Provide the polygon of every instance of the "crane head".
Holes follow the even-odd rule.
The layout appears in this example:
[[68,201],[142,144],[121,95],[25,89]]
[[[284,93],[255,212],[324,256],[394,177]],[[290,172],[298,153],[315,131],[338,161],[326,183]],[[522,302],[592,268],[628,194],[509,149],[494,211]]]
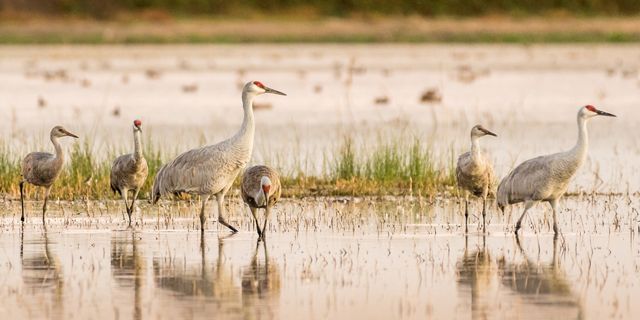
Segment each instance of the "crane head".
[[68,136],[76,138],[78,138],[78,136],[66,130],[64,127],[60,126],[54,126],[56,127],[52,128],[50,135],[53,137],[61,137]]
[[474,137],[481,137],[487,135],[489,135],[497,137],[498,136],[494,133],[484,128],[482,125],[478,124],[479,125],[475,125],[471,130],[471,136]]
[[260,180],[260,190],[258,190],[256,195],[255,195],[254,199],[256,203],[259,207],[265,207],[268,205],[269,201],[269,197],[271,186],[271,180],[266,176],[262,176]]
[[263,176],[261,179],[260,186],[261,184],[261,188],[265,195],[265,197],[268,196],[271,186],[271,181],[267,176]]
[[277,90],[268,87],[263,84],[262,82],[258,81],[251,81],[246,84],[243,89],[243,92],[250,93],[257,95],[261,94],[268,93],[286,96],[286,94]]
[[597,116],[601,116],[616,117],[615,115],[598,109],[592,105],[587,105],[583,107],[582,107],[579,112],[579,116],[588,119]]
[[136,119],[136,121],[135,119],[133,123],[134,125],[134,130],[139,131],[141,131],[141,126],[142,124],[140,120]]

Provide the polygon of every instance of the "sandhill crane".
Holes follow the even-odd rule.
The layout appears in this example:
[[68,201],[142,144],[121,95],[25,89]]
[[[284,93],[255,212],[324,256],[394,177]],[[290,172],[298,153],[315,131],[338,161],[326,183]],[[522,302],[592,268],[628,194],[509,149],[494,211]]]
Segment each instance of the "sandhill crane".
[[559,198],[566,192],[569,182],[586,159],[588,151],[588,142],[587,121],[596,116],[604,116],[615,117],[615,115],[599,110],[590,104],[579,109],[577,114],[578,136],[576,145],[568,151],[534,158],[526,161],[519,165],[504,178],[498,186],[497,195],[497,204],[502,211],[506,205],[524,202],[524,210],[517,222],[515,228],[516,235],[521,227],[521,223],[527,212],[536,202],[545,201],[551,205],[553,217],[553,230],[557,237],[559,231],[557,224],[557,207]]
[[33,152],[28,154],[23,160],[21,165],[22,171],[22,179],[20,182],[21,208],[22,207],[21,220],[23,223],[25,219],[24,210],[24,183],[27,182],[45,188],[42,220],[44,226],[48,197],[52,186],[61,171],[64,161],[64,153],[60,144],[57,138],[68,136],[76,138],[79,137],[60,126],[54,126],[50,133],[50,139],[55,149],[55,154],[44,152]]
[[[281,193],[281,187],[279,175],[274,169],[263,165],[258,165],[250,168],[245,171],[242,178],[241,187],[241,193],[243,201],[249,206],[254,219],[258,235],[260,240],[264,240],[269,217],[272,206],[279,200]],[[265,209],[265,218],[262,229],[260,228],[256,214],[258,208]]]
[[233,232],[237,232],[236,228],[225,222],[223,208],[224,198],[239,173],[246,165],[251,157],[253,146],[255,128],[253,110],[253,101],[256,96],[266,93],[287,95],[279,91],[269,88],[258,81],[247,82],[243,89],[242,94],[244,117],[240,130],[233,137],[214,145],[206,146],[188,151],[180,155],[162,167],[156,176],[153,187],[152,196],[155,204],[162,195],[185,193],[197,194],[201,196],[202,204],[200,213],[201,231],[204,231],[206,202],[212,195],[216,196],[218,207],[218,222],[227,227]]
[[467,221],[468,223],[468,198],[470,193],[477,197],[482,197],[482,202],[483,232],[487,230],[485,221],[486,213],[486,200],[489,192],[492,192],[495,185],[493,168],[491,163],[484,155],[479,144],[479,139],[485,135],[497,136],[496,134],[486,129],[482,125],[477,125],[472,128],[470,133],[471,141],[471,151],[465,153],[458,157],[456,172],[457,183],[460,188],[464,190],[465,200],[465,232],[468,232]]
[[[148,168],[146,160],[142,154],[141,129],[141,121],[136,119],[133,123],[134,147],[134,152],[117,157],[113,162],[111,170],[110,181],[110,185],[113,192],[117,192],[122,196],[129,219],[129,227],[131,227],[132,221],[131,217],[138,194],[145,182],[148,174]],[[129,190],[133,191],[133,197],[130,207],[127,199]]]

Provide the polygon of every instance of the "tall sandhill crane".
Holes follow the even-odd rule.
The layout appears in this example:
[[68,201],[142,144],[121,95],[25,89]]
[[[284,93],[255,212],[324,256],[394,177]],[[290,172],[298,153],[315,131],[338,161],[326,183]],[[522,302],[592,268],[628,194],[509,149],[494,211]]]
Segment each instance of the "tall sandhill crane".
[[[148,165],[142,153],[141,131],[142,132],[140,119],[133,122],[134,149],[133,153],[123,155],[116,158],[112,165],[110,179],[110,185],[113,192],[117,192],[122,196],[129,219],[129,228],[133,222],[131,216],[134,209],[134,205],[140,190],[145,183],[148,173]],[[130,207],[127,199],[129,190],[133,191],[133,198]]]
[[236,228],[228,224],[224,218],[224,198],[239,173],[246,165],[251,157],[253,146],[255,128],[253,110],[253,101],[256,96],[266,93],[282,95],[286,94],[268,87],[257,81],[247,82],[243,89],[242,94],[244,117],[240,130],[233,137],[214,145],[206,146],[188,151],[180,155],[160,169],[155,179],[152,193],[153,203],[157,202],[161,196],[168,194],[190,193],[201,195],[202,205],[200,213],[201,231],[203,231],[206,222],[205,211],[206,202],[212,195],[216,196],[218,207],[218,222],[227,227],[233,232],[237,232]]
[[551,205],[553,217],[553,229],[556,236],[560,233],[557,224],[557,207],[559,198],[566,192],[570,181],[586,159],[588,151],[588,142],[587,121],[596,116],[604,116],[615,117],[615,115],[597,109],[590,104],[579,109],[577,114],[578,136],[576,145],[568,151],[534,158],[526,161],[519,165],[502,180],[497,191],[497,200],[498,206],[502,211],[506,205],[524,202],[524,210],[517,222],[515,228],[516,235],[521,227],[521,223],[527,212],[537,202],[546,201]]
[[477,197],[482,197],[482,202],[483,232],[486,232],[486,202],[488,194],[494,190],[495,186],[494,179],[495,179],[492,164],[485,156],[480,147],[479,142],[480,138],[487,135],[496,136],[496,134],[486,129],[482,125],[477,125],[472,128],[470,133],[471,141],[471,151],[465,153],[458,157],[456,171],[456,175],[458,186],[464,190],[465,198],[465,232],[468,232],[468,203],[469,193]]
[[[254,219],[258,235],[260,240],[264,240],[268,221],[271,209],[275,203],[279,200],[281,193],[281,187],[279,175],[274,169],[263,165],[258,165],[250,168],[245,171],[242,178],[241,187],[241,193],[243,201],[249,206]],[[265,209],[265,219],[261,230],[256,214],[258,209]]]
[[51,188],[61,171],[64,163],[64,153],[60,144],[57,138],[68,136],[76,138],[79,137],[60,126],[54,126],[50,133],[50,139],[55,149],[55,154],[44,152],[33,152],[28,154],[23,160],[21,165],[22,171],[22,179],[20,183],[21,205],[22,209],[21,216],[21,223],[25,221],[24,208],[24,183],[27,182],[36,186],[45,188],[42,220],[44,226],[48,198]]

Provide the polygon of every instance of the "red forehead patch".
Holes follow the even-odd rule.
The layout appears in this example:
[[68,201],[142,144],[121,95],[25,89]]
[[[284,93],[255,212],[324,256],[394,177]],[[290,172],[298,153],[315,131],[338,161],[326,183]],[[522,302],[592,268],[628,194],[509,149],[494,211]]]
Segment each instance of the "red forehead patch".
[[138,127],[141,126],[141,121],[136,119],[135,121],[134,119],[134,125]]
[[598,110],[594,107],[595,106],[590,105],[588,105],[584,107],[590,111],[595,112]]
[[257,81],[254,81],[253,84],[261,88],[264,88],[264,86],[261,82]]

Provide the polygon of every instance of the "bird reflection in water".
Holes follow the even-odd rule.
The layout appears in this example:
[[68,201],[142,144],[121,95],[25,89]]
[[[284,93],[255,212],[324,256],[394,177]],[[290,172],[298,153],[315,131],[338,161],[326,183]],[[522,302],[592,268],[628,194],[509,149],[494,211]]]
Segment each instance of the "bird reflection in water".
[[[549,263],[543,263],[531,259],[521,245],[519,237],[516,235],[516,241],[517,247],[525,261],[518,263],[508,263],[504,260],[500,261],[500,268],[503,272],[502,283],[513,290],[523,295],[534,295],[538,298],[530,297],[534,303],[546,303],[563,305],[576,307],[577,303],[572,294],[571,287],[559,265],[558,258],[558,238],[554,236],[552,261]],[[546,295],[549,299],[544,299]]]
[[[275,300],[279,300],[280,289],[281,285],[280,272],[275,261],[269,259],[266,240],[256,242],[255,251],[250,263],[244,269],[242,273],[242,285],[243,309],[245,318],[260,318],[261,315],[267,318],[272,318],[276,317],[275,311],[273,307],[278,305]],[[262,262],[259,256],[259,251],[262,246],[264,259]]]
[[482,246],[475,251],[469,252],[468,247],[468,237],[465,237],[465,250],[462,258],[458,265],[459,281],[462,294],[471,291],[471,313],[473,319],[481,319],[494,317],[499,314],[509,317],[510,312],[516,312],[521,315],[529,310],[542,318],[556,314],[565,314],[569,318],[581,318],[582,312],[582,307],[572,291],[569,283],[558,261],[558,238],[554,239],[552,261],[548,263],[532,260],[521,245],[520,239],[516,236],[516,244],[518,252],[522,257],[522,261],[508,261],[508,257],[493,258],[486,245],[486,237],[482,237]]
[[490,293],[495,292],[497,285],[497,273],[496,264],[492,261],[491,256],[486,247],[486,236],[482,235],[482,246],[469,253],[468,244],[468,235],[465,233],[465,248],[463,256],[458,265],[459,278],[458,283],[464,287],[464,291],[471,289],[471,310],[473,319],[479,319],[488,318],[490,313],[493,308],[492,304],[494,295]]
[[225,300],[240,293],[233,283],[233,274],[231,268],[225,268],[225,262],[224,249],[225,239],[234,236],[231,234],[218,240],[218,258],[215,265],[211,265],[207,258],[208,251],[205,233],[200,233],[200,262],[199,266],[191,267],[182,263],[182,260],[178,261],[173,257],[160,257],[154,258],[154,272],[158,287],[169,290],[181,296],[188,297],[203,296],[209,298]]
[[47,318],[59,318],[63,315],[64,279],[60,262],[52,248],[46,226],[40,234],[34,233],[29,233],[29,237],[25,240],[25,228],[24,223],[21,227],[20,242],[20,254],[22,270],[22,278],[25,285],[29,290],[33,290],[32,294],[39,293],[37,294],[51,295],[50,309],[44,308]]
[[111,245],[111,263],[113,276],[120,287],[127,289],[133,287],[134,292],[133,303],[133,319],[142,319],[142,299],[141,294],[144,278],[144,262],[139,247],[139,238],[133,230],[129,230],[120,235],[112,236]]
[[[180,258],[166,257],[154,258],[154,268],[155,280],[157,287],[166,290],[186,303],[182,306],[185,314],[208,314],[213,312],[219,315],[232,315],[243,314],[245,318],[259,318],[263,316],[268,317],[275,313],[274,306],[279,304],[275,300],[279,299],[280,285],[279,270],[276,263],[268,258],[266,242],[257,243],[248,264],[240,267],[241,273],[241,278],[238,282],[238,268],[225,253],[233,235],[217,239],[217,255],[213,255],[208,247],[212,242],[206,240],[207,233],[200,233],[200,263],[192,264]],[[236,245],[243,245],[241,241],[232,243]],[[215,257],[213,262],[211,256]]]

